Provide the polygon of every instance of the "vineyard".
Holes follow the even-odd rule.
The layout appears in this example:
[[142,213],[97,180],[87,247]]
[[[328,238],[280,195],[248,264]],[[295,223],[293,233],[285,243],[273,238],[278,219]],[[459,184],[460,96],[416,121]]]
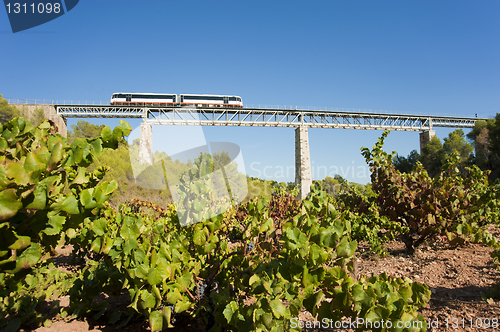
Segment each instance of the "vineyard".
[[[14,331],[52,325],[53,321],[89,318],[117,329],[146,322],[152,332],[190,326],[197,331],[300,331],[309,326],[304,321],[325,323],[321,327],[379,331],[425,331],[431,328],[423,314],[431,300],[444,294],[436,285],[428,285],[419,267],[411,267],[416,258],[435,259],[438,252],[464,250],[488,251],[490,268],[494,269],[500,258],[497,227],[500,223],[500,186],[489,183],[486,173],[475,166],[460,171],[456,155],[450,157],[437,176],[431,178],[420,164],[410,173],[400,173],[392,164],[393,155],[383,151],[385,132],[372,149],[365,148],[361,151],[371,170],[373,195],[355,190],[344,190],[336,196],[328,195],[317,183],[304,201],[296,201],[294,192],[278,186],[270,198],[256,198],[219,214],[218,209],[232,202],[214,196],[204,176],[214,170],[214,163],[209,155],[202,154],[182,178],[179,188],[184,208],[160,207],[153,203],[135,199],[115,207],[107,201],[117,187],[116,181],[103,181],[107,167],[88,168],[98,157],[118,147],[119,143],[132,129],[124,120],[113,130],[106,126],[98,137],[74,140],[71,144],[57,133],[53,123],[46,121],[34,128],[22,118],[16,118],[0,127],[0,330]],[[500,295],[500,278],[481,301],[494,309],[487,322],[490,328],[500,328],[500,310],[496,301]],[[63,248],[69,248],[70,269],[57,268],[57,256]],[[405,255],[389,272],[381,267],[398,251]],[[118,299],[126,305],[108,305]],[[63,297],[70,300],[65,306],[59,300]],[[365,322],[354,327],[347,322]],[[370,270],[363,264],[374,261]]]

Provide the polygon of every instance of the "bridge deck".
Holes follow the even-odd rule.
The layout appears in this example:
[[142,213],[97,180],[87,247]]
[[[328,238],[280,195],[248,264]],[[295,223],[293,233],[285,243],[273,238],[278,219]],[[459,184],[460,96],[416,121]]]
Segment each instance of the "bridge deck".
[[361,129],[419,131],[427,130],[437,127],[472,128],[477,120],[482,119],[474,118],[410,115],[335,111],[320,111],[277,109],[233,108],[196,108],[174,107],[128,106],[120,106],[108,105],[104,106],[84,105],[55,105],[58,115],[65,117],[138,118],[142,118],[145,123],[151,124],[174,125],[244,126],[289,127],[328,128]]

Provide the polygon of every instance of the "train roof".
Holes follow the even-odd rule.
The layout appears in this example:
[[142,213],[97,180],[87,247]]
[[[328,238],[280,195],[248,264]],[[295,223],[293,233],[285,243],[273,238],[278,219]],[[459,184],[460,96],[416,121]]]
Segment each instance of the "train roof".
[[[112,94],[126,94],[145,95],[175,95],[177,94],[169,93],[148,93],[130,92],[116,92]],[[237,97],[241,97],[237,95],[226,95],[206,94],[180,94],[178,95],[189,96],[211,96],[222,97],[226,96]]]
[[223,95],[207,94],[181,94],[179,95],[188,96],[210,96],[221,97],[228,96],[235,97],[239,97],[241,96],[233,95]]
[[114,92],[113,95],[116,94],[127,94],[144,95],[175,95],[177,94],[169,93],[149,93],[131,92]]

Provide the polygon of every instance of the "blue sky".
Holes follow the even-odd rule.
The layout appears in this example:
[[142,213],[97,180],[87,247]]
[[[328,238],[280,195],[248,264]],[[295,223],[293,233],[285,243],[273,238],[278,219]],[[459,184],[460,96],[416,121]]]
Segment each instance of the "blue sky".
[[[113,92],[150,92],[232,94],[242,96],[244,105],[291,105],[330,108],[371,109],[398,113],[490,117],[500,111],[500,2],[496,0],[472,1],[221,1],[178,1],[82,0],[72,11],[50,22],[26,31],[12,34],[5,8],[0,8],[0,40],[2,47],[0,58],[0,93],[6,98],[18,98],[108,102]],[[247,128],[203,127],[207,141],[229,141],[240,145],[248,174],[284,181],[294,181],[294,130],[289,128]],[[319,179],[336,171],[349,180],[361,183],[369,183],[369,174],[359,150],[362,146],[372,147],[381,131],[310,129],[309,134],[314,178]],[[385,149],[405,155],[419,147],[418,132],[391,132]],[[451,130],[435,128],[439,138],[445,138]],[[93,123],[102,122],[113,127],[118,121],[89,119]],[[140,120],[129,121],[134,127],[139,126]],[[76,119],[68,119],[68,125],[76,123]]]

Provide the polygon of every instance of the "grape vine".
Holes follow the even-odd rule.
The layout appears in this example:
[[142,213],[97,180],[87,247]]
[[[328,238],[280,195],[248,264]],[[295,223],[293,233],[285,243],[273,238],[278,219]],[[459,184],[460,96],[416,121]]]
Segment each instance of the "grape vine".
[[[161,208],[153,203],[133,200],[115,209],[105,202],[117,184],[102,182],[106,169],[86,170],[96,156],[113,147],[131,130],[125,122],[113,130],[105,128],[100,137],[87,140],[77,140],[70,145],[56,133],[49,121],[31,129],[20,119],[15,119],[1,128],[0,146],[5,147],[0,156],[0,225],[4,242],[0,244],[0,281],[7,291],[0,292],[3,317],[13,322],[11,328],[31,320],[40,325],[46,321],[34,313],[37,302],[43,297],[36,280],[47,278],[54,287],[43,291],[46,297],[70,296],[70,306],[58,309],[62,315],[108,317],[109,321],[123,326],[139,315],[145,317],[153,331],[165,330],[188,318],[198,320],[206,331],[297,331],[289,322],[305,309],[314,316],[336,321],[361,319],[377,321],[423,322],[421,331],[425,330],[425,321],[417,311],[428,302],[431,294],[426,285],[386,275],[353,277],[354,257],[359,241],[369,239],[374,250],[381,250],[383,242],[392,236],[412,230],[416,234],[411,246],[416,246],[432,232],[455,235],[454,239],[468,233],[469,238],[479,234],[476,229],[497,217],[494,207],[496,195],[486,192],[482,175],[472,168],[469,178],[461,178],[450,168],[446,169],[451,179],[431,181],[422,172],[405,177],[391,170],[389,159],[382,151],[383,137],[373,151],[363,150],[373,170],[374,189],[379,196],[371,199],[355,191],[335,199],[315,184],[306,200],[298,201],[283,190],[266,199],[257,198],[232,209],[225,209],[233,203],[226,199],[218,200],[210,190],[212,184],[202,176],[214,170],[210,155],[200,155],[181,182],[178,193],[183,204]],[[440,198],[464,195],[458,207],[469,211],[472,219],[460,219],[454,224],[451,219],[459,215],[452,203],[441,203],[439,212],[429,212],[430,202],[419,196],[411,209],[410,193],[415,183]],[[73,256],[84,265],[79,271],[71,274],[55,271],[49,259],[60,246],[70,243],[74,246]],[[130,306],[122,312],[113,312],[103,303],[96,303],[95,296],[105,293],[109,296],[128,296]],[[429,218],[419,219],[417,211],[425,211],[441,222],[438,228]],[[20,294],[35,294],[27,303],[10,301]],[[476,208],[480,202],[483,210]]]
[[[95,158],[109,149],[116,148],[119,141],[131,131],[130,126],[124,121],[112,131],[108,126],[104,128],[100,136],[92,139],[78,139],[69,145],[65,138],[58,134],[54,123],[50,121],[43,122],[35,128],[23,118],[16,118],[0,127],[0,226],[2,241],[0,241],[0,280],[3,287],[0,293],[0,321],[5,322],[5,317],[9,317],[9,329],[14,329],[34,315],[38,317],[34,311],[34,306],[26,306],[23,301],[29,297],[29,302],[35,305],[43,298],[50,298],[52,294],[49,290],[24,295],[22,290],[34,288],[37,283],[33,283],[50,263],[50,258],[57,250],[77,237],[81,229],[81,225],[94,219],[101,209],[106,206],[106,201],[116,187],[116,182],[100,182],[106,173],[106,168],[100,167],[90,173],[87,168]],[[12,302],[12,296],[17,293],[19,297]]]
[[371,176],[373,189],[377,194],[376,200],[381,215],[385,216],[394,222],[400,223],[410,231],[405,234],[406,249],[411,252],[429,238],[439,236],[446,238],[451,245],[461,244],[467,241],[480,242],[497,247],[495,238],[483,228],[487,225],[498,223],[500,219],[500,190],[499,186],[490,186],[488,182],[487,173],[482,171],[475,165],[467,169],[468,174],[461,174],[458,167],[459,159],[457,155],[450,156],[447,163],[438,176],[431,178],[421,164],[417,162],[417,168],[409,173],[402,173],[396,170],[391,160],[394,154],[389,154],[382,150],[385,138],[390,134],[386,130],[371,151],[367,148],[362,148],[362,152],[372,172]]

